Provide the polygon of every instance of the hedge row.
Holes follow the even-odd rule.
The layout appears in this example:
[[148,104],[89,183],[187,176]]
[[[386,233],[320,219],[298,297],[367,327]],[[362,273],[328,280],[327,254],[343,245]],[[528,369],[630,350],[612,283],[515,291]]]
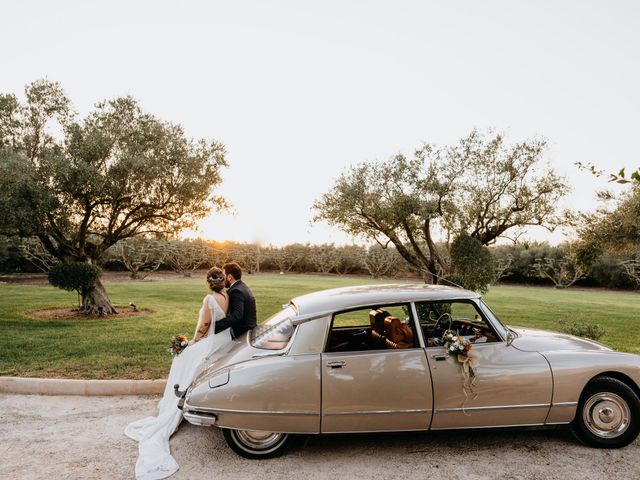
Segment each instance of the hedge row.
[[[272,271],[303,273],[313,273],[362,274],[377,277],[420,276],[393,248],[382,249],[377,246],[367,248],[359,245],[336,246],[332,244],[315,245],[303,244],[293,244],[282,247],[263,246],[231,242],[219,242],[198,240],[192,241],[185,240],[169,242],[154,240],[137,239],[129,241],[107,251],[102,263],[104,270],[131,270],[131,263],[139,266],[141,272],[158,269],[172,269],[186,275],[197,268],[203,268],[233,260],[241,264],[247,272]],[[489,247],[498,282],[528,284],[552,284],[551,280],[540,275],[540,264],[566,258],[566,246],[552,246],[546,243],[519,244]],[[576,285],[621,289],[632,289],[637,287],[621,265],[624,258],[607,251],[596,263],[591,270],[577,281]],[[41,263],[34,260],[33,245],[25,246],[23,240],[7,237],[0,237],[0,272],[34,272],[46,270]],[[441,253],[446,253],[446,248],[441,244]]]

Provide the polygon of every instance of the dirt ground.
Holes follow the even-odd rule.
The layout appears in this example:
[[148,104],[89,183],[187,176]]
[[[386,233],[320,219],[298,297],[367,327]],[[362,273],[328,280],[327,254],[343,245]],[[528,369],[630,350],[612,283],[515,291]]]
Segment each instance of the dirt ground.
[[[24,315],[31,318],[41,320],[81,320],[93,319],[108,320],[115,316],[87,315],[76,310],[76,308],[62,307],[58,308],[54,308],[31,310],[24,311]],[[131,307],[122,305],[114,305],[118,312],[117,319],[133,317],[140,317],[148,315],[153,312],[149,309],[139,309],[133,310]]]
[[[132,280],[127,271],[108,271],[104,270],[100,280],[105,284],[114,283],[120,283],[130,281],[141,282],[145,282],[165,280],[176,280],[186,278],[169,270],[159,270],[151,274],[142,280]],[[31,285],[48,285],[48,279],[46,274],[42,273],[14,273],[0,275],[0,282]],[[192,273],[192,278],[204,278],[207,270],[201,269]]]
[[[640,440],[621,450],[600,450],[588,448],[576,443],[564,429],[550,430],[461,431],[383,435],[347,435],[312,437],[305,448],[298,448],[281,458],[252,462],[239,457],[228,449],[218,429],[198,427],[183,422],[171,441],[172,452],[181,468],[171,479],[204,479],[219,478],[248,479],[366,479],[411,478],[452,480],[457,479],[581,479],[640,478]],[[128,422],[154,413],[158,397],[92,397],[13,395],[0,395],[0,478],[23,479],[133,479],[138,444],[124,436],[123,429]]]

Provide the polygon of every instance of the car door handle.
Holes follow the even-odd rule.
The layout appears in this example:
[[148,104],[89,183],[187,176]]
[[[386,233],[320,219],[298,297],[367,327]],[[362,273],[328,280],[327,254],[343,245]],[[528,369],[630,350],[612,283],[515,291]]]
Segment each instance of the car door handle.
[[346,365],[346,362],[344,361],[329,361],[328,363],[327,361],[327,366],[333,369],[337,368],[341,368]]
[[442,361],[446,360],[447,356],[448,355],[440,354],[432,354],[431,357],[437,361]]

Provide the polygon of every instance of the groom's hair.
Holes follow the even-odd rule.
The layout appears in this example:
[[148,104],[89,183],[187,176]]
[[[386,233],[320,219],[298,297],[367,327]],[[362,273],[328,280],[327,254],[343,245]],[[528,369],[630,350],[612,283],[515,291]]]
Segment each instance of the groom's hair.
[[238,263],[234,262],[229,262],[231,263],[226,263],[223,267],[224,270],[226,274],[229,274],[233,276],[236,280],[240,280],[242,275],[242,271],[240,266]]

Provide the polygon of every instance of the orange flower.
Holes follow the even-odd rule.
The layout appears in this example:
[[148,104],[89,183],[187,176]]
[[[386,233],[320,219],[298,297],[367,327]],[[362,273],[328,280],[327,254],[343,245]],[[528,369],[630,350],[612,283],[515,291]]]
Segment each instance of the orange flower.
[[470,344],[466,344],[464,348],[466,352],[467,351],[470,351],[472,347],[473,346],[469,343]]
[[178,335],[178,340],[181,342],[183,342],[187,340],[187,337],[183,335],[179,336]]

